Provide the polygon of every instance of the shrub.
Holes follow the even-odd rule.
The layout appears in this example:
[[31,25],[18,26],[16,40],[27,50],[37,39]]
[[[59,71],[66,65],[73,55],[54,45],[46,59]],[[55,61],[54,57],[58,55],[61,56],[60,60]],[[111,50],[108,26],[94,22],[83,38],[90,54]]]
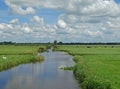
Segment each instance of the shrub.
[[74,68],[74,71],[73,72],[77,80],[81,83],[84,81],[86,76],[85,71],[85,66],[84,68],[81,64],[77,64]]
[[111,85],[110,81],[108,81],[104,79],[94,76],[90,76],[86,78],[85,79],[83,82],[82,84],[81,82],[81,85],[83,89],[112,89],[111,86]]

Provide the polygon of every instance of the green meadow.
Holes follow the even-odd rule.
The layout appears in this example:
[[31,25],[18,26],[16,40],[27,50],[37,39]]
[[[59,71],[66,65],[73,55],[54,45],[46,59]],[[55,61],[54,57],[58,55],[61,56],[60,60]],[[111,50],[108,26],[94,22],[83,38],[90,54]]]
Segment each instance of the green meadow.
[[76,63],[75,68],[74,66],[74,71],[73,71],[76,78],[80,84],[80,87],[82,87],[82,89],[120,89],[120,46],[118,45],[113,45],[115,46],[109,45],[89,45],[91,46],[83,45],[76,45],[78,46],[72,45],[63,46],[58,46],[58,48],[56,50],[68,52],[70,54],[74,56],[74,60]]
[[0,71],[10,68],[16,66],[20,64],[32,62],[36,62],[39,61],[39,62],[44,60],[45,59],[41,56],[36,55],[38,54],[38,51],[41,52],[44,50],[45,50],[45,46],[22,46],[8,45],[0,45]]

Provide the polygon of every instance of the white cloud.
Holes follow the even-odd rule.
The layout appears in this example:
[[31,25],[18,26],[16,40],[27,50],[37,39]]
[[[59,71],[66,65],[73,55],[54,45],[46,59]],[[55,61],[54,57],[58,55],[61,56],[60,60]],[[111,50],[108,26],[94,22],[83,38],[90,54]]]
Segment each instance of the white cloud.
[[101,37],[103,35],[102,32],[98,31],[92,32],[94,31],[86,30],[85,29],[84,34],[85,34],[91,37]]
[[4,29],[5,28],[4,24],[1,23],[0,25],[0,29]]
[[[34,15],[27,24],[22,23],[20,24],[18,19],[11,20],[9,23],[10,24],[1,23],[0,26],[0,31],[4,32],[4,33],[13,29],[16,30],[10,33],[12,34],[16,34],[20,36],[22,33],[23,35],[24,36],[20,38],[22,38],[24,37],[28,39],[28,38],[36,40],[42,38],[40,39],[45,40],[56,39],[66,41],[64,40],[71,41],[90,41],[120,41],[119,38],[120,40],[119,32],[120,34],[120,5],[116,4],[114,0],[105,1],[105,0],[59,0],[5,0],[6,3],[12,12],[16,14],[25,15],[30,14],[34,14]],[[44,19],[35,14],[36,10],[39,10],[39,8],[46,8],[55,9],[61,11],[62,11],[62,13],[58,18],[58,19],[57,23],[50,25],[48,25],[44,23]],[[16,23],[19,23],[15,25],[12,25]],[[5,29],[7,30],[2,30]],[[32,27],[31,25],[32,23]]]
[[58,26],[61,28],[65,29],[67,26],[67,24],[63,21],[65,20],[59,19],[58,22]]
[[39,24],[44,25],[44,19],[39,17],[40,16],[35,16],[30,20],[33,22],[35,22]]
[[[6,0],[6,4],[12,9],[12,11],[16,13],[25,15],[26,14],[35,13],[35,11],[32,7],[42,8],[46,8],[57,9],[63,11],[65,12],[63,13],[76,14],[82,15],[97,16],[103,16],[107,15],[111,16],[115,16],[120,14],[120,6],[117,4],[116,4],[114,0],[107,1],[101,0],[88,0],[90,1],[86,0],[43,0],[45,1],[41,0],[28,0],[30,1],[26,0]],[[22,7],[27,7],[26,10],[22,9]]]
[[14,24],[18,24],[19,22],[19,20],[18,19],[14,19],[12,20],[8,23]]
[[0,30],[5,30],[9,29],[9,30],[13,29],[13,28],[12,24],[0,23]]
[[30,28],[28,27],[26,27],[24,28],[25,32],[29,33],[30,32]]
[[[31,21],[27,23],[25,23],[11,24],[10,22],[15,22],[15,19],[11,20],[11,21],[7,23],[0,23],[0,35],[1,33],[0,37],[0,41],[12,41],[10,40],[17,42],[36,42],[43,41],[41,42],[52,41],[56,38],[56,28],[58,28],[54,25],[48,25],[44,24],[38,25],[40,24],[30,25],[35,23],[33,22],[31,22]],[[44,22],[44,19],[43,20]]]
[[28,0],[30,1],[26,0],[6,0],[6,3],[8,3],[12,5],[22,6],[20,7],[24,6],[29,7],[29,6],[36,7],[40,7],[51,8],[55,9],[53,8],[57,9],[55,8],[61,8],[63,6],[64,2],[64,0],[43,0],[45,1],[41,0]]
[[22,6],[14,4],[9,1],[5,0],[7,1],[5,1],[8,6],[10,9],[11,12],[12,10],[12,13],[17,14],[23,15],[30,14],[34,14],[36,12],[35,9],[34,9],[30,6],[29,6],[24,9],[23,10]]
[[107,1],[101,0],[88,0],[90,1],[84,0],[69,0],[68,4],[67,2],[65,6],[67,7],[63,8],[68,12],[66,13],[75,14],[83,15],[96,16],[103,16],[107,15],[111,16],[115,16],[119,14],[120,14],[120,9],[119,11],[120,8],[115,2],[114,0]]

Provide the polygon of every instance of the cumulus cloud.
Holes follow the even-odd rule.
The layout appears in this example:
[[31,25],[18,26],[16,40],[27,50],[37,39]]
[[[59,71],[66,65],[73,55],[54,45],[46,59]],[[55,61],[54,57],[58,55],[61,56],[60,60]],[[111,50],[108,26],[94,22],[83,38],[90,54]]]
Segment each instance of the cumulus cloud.
[[58,25],[59,27],[64,29],[67,28],[67,24],[63,21],[65,20],[59,19],[58,21]]
[[14,24],[18,24],[19,22],[19,20],[18,19],[14,19],[12,20],[8,23]]
[[0,30],[2,30],[13,29],[13,26],[11,24],[1,23],[0,24]]
[[11,4],[7,6],[9,6],[16,5],[21,7],[23,6],[30,7],[28,6],[37,7],[52,8],[54,9],[61,8],[63,6],[64,2],[64,0],[28,0],[30,1],[26,0],[5,0],[7,4]]
[[[23,15],[32,14],[36,14],[31,18],[29,23],[25,24],[26,23],[22,23],[20,24],[18,19],[14,19],[9,22],[8,24],[2,23],[0,23],[0,33],[5,33],[5,30],[2,29],[7,29],[6,31],[10,30],[11,29],[13,31],[12,34],[23,34],[23,37],[27,38],[27,41],[29,38],[34,39],[41,39],[39,38],[46,40],[49,38],[49,40],[52,39],[56,39],[64,41],[89,41],[119,41],[120,37],[119,38],[120,29],[120,25],[119,27],[120,21],[120,5],[114,2],[116,1],[112,0],[66,0],[21,0],[5,0],[5,2],[13,13]],[[58,19],[57,23],[50,25],[49,25],[45,23],[43,18],[39,17],[35,12],[40,9],[38,8],[48,8],[57,10],[62,11],[62,13],[58,18]],[[32,23],[32,27],[31,25]]]
[[39,17],[40,16],[34,16],[31,20],[32,22],[37,23],[43,25],[44,25],[44,19]]
[[14,4],[10,2],[8,1],[10,0],[6,1],[8,0],[5,1],[9,8],[12,13],[17,14],[23,15],[30,14],[34,14],[36,12],[35,9],[34,9],[30,6],[29,6],[24,9],[23,10],[22,6]]
[[[14,24],[19,20],[14,19],[12,20],[7,23],[0,23],[0,41],[12,41],[10,40],[17,42],[37,42],[41,41],[43,42],[54,41],[52,40],[56,38],[56,29],[57,29],[56,25],[52,25],[40,24],[42,25],[37,24],[31,25],[32,24],[35,22],[31,22],[31,21],[27,23],[22,23]],[[45,19],[41,20],[44,21],[44,20]],[[32,19],[35,17],[31,18]]]
[[[99,16],[104,15],[102,16],[107,15],[114,16],[120,14],[120,6],[117,5],[114,0],[104,1],[106,0],[88,0],[90,1],[82,0],[43,0],[45,1],[41,0],[28,0],[30,1],[26,0],[6,0],[6,4],[14,11],[15,11],[20,14],[20,13],[22,14],[33,13],[36,11],[31,7],[37,7],[48,8],[61,10],[65,12],[65,13],[76,14],[90,15],[93,16]],[[29,7],[25,10],[22,9],[23,5],[25,7]]]

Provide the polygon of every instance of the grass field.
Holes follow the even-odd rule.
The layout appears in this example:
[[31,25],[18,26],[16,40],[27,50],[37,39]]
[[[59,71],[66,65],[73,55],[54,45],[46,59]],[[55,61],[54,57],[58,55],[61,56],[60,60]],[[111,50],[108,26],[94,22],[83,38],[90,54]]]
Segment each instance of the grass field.
[[[34,62],[38,61],[42,61],[44,58],[42,56],[40,57],[37,56],[38,50],[39,48],[39,53],[41,48],[42,50],[46,48],[43,46],[21,46],[7,45],[0,45],[0,71],[7,69],[20,64],[25,63]],[[5,60],[4,58],[5,56]]]
[[110,46],[104,45],[97,45],[87,46],[83,45],[79,46],[80,45],[76,46],[59,46],[57,50],[64,51],[65,51],[74,56],[74,60],[76,63],[74,70],[74,74],[79,82],[80,82],[80,87],[81,85],[82,89],[120,89],[120,46],[118,45],[114,46],[108,45]]

